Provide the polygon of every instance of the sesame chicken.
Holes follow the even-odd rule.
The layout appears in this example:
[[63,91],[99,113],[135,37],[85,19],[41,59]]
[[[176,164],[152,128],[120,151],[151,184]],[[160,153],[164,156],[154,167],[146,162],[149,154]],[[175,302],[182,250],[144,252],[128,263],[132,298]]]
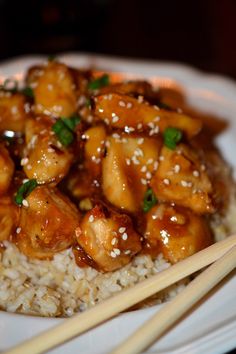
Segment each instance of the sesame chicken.
[[[163,102],[158,89],[146,81],[121,81],[117,73],[108,75],[92,70],[71,68],[55,59],[29,69],[24,82],[24,89],[17,85],[12,89],[2,84],[0,90],[0,226],[0,241],[7,240],[14,243],[29,258],[52,259],[56,253],[68,249],[72,250],[78,267],[92,267],[102,272],[112,272],[128,264],[138,254],[148,254],[154,259],[162,253],[166,260],[172,263],[180,261],[214,242],[211,232],[211,222],[223,214],[228,200],[228,174],[221,172],[223,161],[216,147],[213,156],[205,147],[201,139],[204,121],[186,114],[177,107],[170,107]],[[208,134],[214,147],[214,134]]]

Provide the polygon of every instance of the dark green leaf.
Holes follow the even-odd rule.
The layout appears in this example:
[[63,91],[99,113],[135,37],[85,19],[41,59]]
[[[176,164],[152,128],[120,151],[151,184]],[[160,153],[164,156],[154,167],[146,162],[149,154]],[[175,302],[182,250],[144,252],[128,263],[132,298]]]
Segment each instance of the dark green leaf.
[[23,94],[28,97],[33,98],[34,98],[34,92],[32,88],[30,87],[26,87],[22,89],[21,92]]
[[21,205],[23,201],[38,185],[36,179],[32,179],[22,184],[18,190],[16,196],[15,195],[15,200],[16,204]]
[[143,210],[145,213],[149,211],[156,203],[157,205],[157,199],[153,192],[153,191],[150,187],[145,193],[143,203]]
[[91,90],[96,90],[101,88],[105,86],[108,86],[110,81],[109,79],[109,75],[105,74],[100,77],[88,83],[88,89]]
[[74,130],[76,126],[80,123],[80,117],[75,115],[76,116],[71,116],[70,118],[66,118],[62,117],[63,118],[58,118],[57,120],[52,127],[53,132],[54,131],[57,136],[58,140],[65,146],[67,146],[71,144],[74,140]]
[[76,116],[72,116],[69,118],[65,118],[63,117],[61,118],[63,122],[68,128],[69,129],[72,131],[74,131],[75,127],[79,124],[81,119],[80,118],[79,116],[75,115]]
[[176,144],[182,139],[182,134],[181,130],[171,127],[167,127],[169,128],[166,128],[163,134],[164,139],[164,143],[168,148],[173,150],[176,148]]
[[54,54],[50,54],[48,57],[48,61],[51,61],[49,62],[56,60],[56,55]]

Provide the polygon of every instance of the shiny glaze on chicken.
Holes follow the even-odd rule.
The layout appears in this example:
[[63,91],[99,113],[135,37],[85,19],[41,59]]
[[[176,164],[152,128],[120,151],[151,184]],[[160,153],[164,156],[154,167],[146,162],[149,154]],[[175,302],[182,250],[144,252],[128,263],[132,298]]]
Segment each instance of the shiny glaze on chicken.
[[[32,258],[49,259],[57,252],[72,247],[78,266],[91,266],[103,272],[112,271],[124,266],[138,253],[147,253],[154,257],[161,252],[168,261],[174,263],[199,251],[213,242],[209,221],[212,214],[219,211],[220,204],[214,196],[218,194],[214,189],[214,172],[210,171],[204,149],[196,149],[196,142],[201,133],[204,122],[181,112],[177,109],[164,106],[158,91],[145,81],[138,81],[114,83],[98,81],[104,78],[92,71],[76,70],[56,61],[49,61],[42,65],[30,68],[25,79],[25,86],[31,90],[30,98],[23,90],[0,89],[0,130],[1,134],[0,157],[0,241],[9,240],[15,243],[23,253]],[[58,121],[64,126],[73,115],[80,119],[69,131],[71,141],[63,143],[55,125]],[[24,194],[22,202],[15,202],[20,187],[33,179],[37,185],[28,193]],[[167,139],[172,140],[170,146]],[[177,133],[178,139],[174,140]]]

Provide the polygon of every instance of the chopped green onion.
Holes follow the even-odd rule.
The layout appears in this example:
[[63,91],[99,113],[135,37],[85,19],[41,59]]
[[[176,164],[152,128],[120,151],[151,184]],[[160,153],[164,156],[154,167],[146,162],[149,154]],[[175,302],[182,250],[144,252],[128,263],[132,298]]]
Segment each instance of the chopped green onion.
[[101,88],[105,86],[108,86],[110,81],[109,79],[109,75],[105,74],[101,76],[102,77],[97,78],[92,81],[88,83],[88,89],[91,90],[96,90]]
[[51,62],[55,60],[56,59],[56,55],[54,54],[50,54],[48,57],[48,61]]
[[149,211],[153,206],[157,204],[157,199],[153,192],[153,191],[150,187],[145,193],[143,203],[143,210],[145,213]]
[[28,97],[33,98],[34,98],[34,92],[32,88],[30,87],[26,87],[22,89],[21,92],[23,94]]
[[74,140],[74,130],[76,126],[80,123],[80,117],[78,116],[71,116],[70,118],[66,118],[62,117],[63,118],[58,118],[57,120],[52,127],[52,129],[57,136],[58,140],[63,144],[61,145],[67,146],[71,144]]
[[171,110],[173,109],[171,106],[163,102],[159,101],[158,103],[158,107],[162,109]]
[[86,107],[91,108],[91,100],[88,98],[87,97],[85,104]]
[[31,179],[21,185],[17,192],[16,197],[15,195],[15,200],[16,204],[21,205],[22,205],[23,200],[38,186],[36,179]]
[[66,118],[62,117],[61,118],[63,122],[67,127],[69,129],[72,131],[74,131],[75,127],[80,123],[80,117],[76,115],[72,116],[70,118]]
[[173,127],[170,127],[166,128],[163,134],[164,138],[164,143],[169,149],[173,150],[175,149],[177,144],[182,138],[182,134],[181,130],[178,129]]

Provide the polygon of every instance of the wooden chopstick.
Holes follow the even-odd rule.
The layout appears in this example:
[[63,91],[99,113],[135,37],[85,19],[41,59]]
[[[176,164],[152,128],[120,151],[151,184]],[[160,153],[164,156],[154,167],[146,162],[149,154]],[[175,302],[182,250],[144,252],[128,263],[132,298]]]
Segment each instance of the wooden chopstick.
[[227,252],[227,253],[214,263],[197,277],[178,295],[169,303],[167,304],[142,326],[137,330],[126,340],[114,350],[111,354],[135,354],[139,353],[148,347],[172,325],[197,302],[206,294],[228,274],[236,267],[236,246],[235,246]]
[[22,343],[6,352],[4,354],[23,354],[27,353],[36,354],[45,352],[54,347],[59,345],[92,328],[98,324],[125,310],[143,300],[174,283],[195,272],[212,263],[222,256],[232,247],[236,244],[236,235],[232,235],[224,240],[216,243],[205,249],[191,256],[146,280],[129,289],[125,290],[110,298],[98,304],[94,307],[82,313],[77,314],[70,318],[65,320],[60,324]]

